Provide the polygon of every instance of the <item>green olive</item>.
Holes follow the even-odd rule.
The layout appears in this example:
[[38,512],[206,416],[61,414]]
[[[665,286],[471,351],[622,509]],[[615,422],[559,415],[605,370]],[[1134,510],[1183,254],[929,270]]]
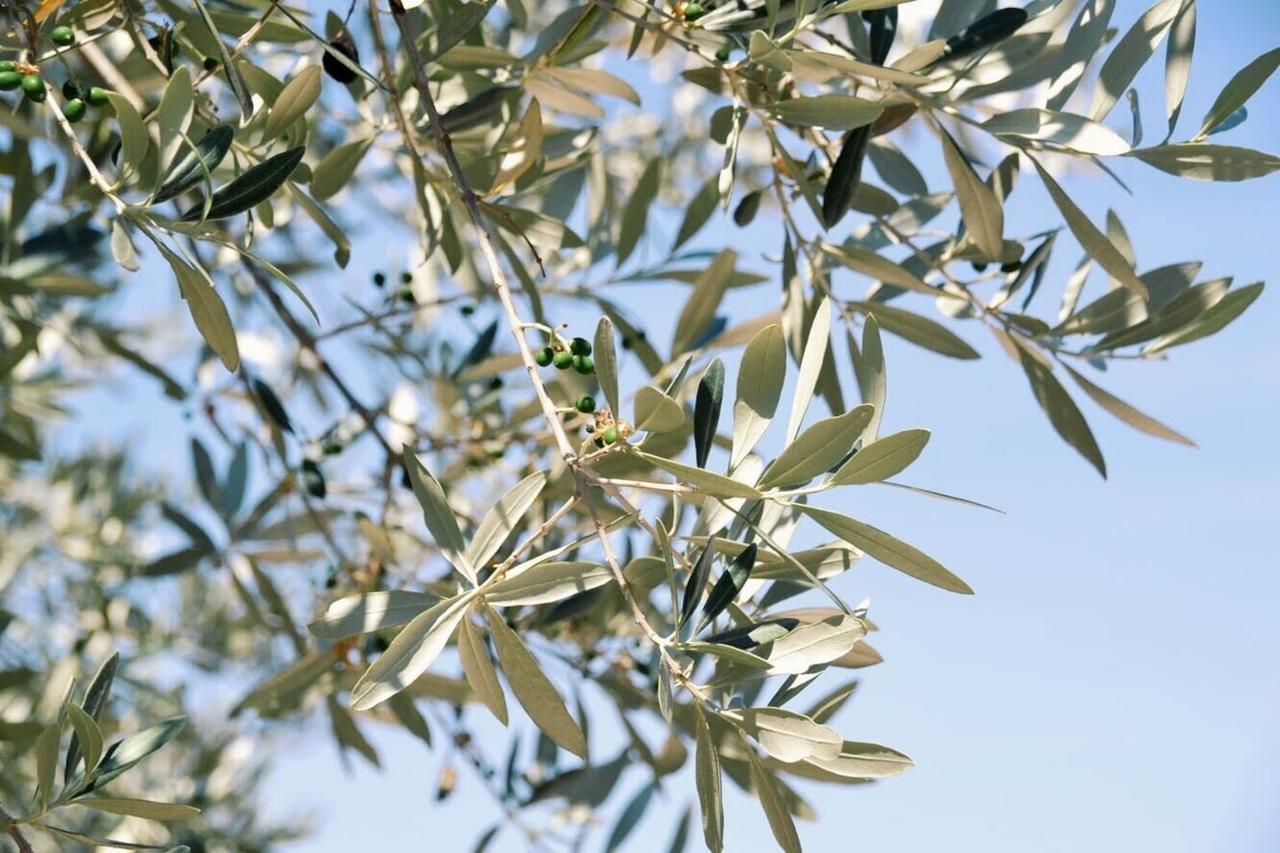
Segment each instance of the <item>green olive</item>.
[[15,89],[21,85],[22,75],[15,71],[11,70],[0,71],[0,90],[7,91]]
[[695,21],[700,18],[705,14],[705,10],[701,4],[696,2],[686,3],[683,9],[683,16],[686,21]]
[[602,438],[605,444],[611,445],[617,442],[619,437],[617,429],[615,426],[608,426],[602,432]]
[[575,357],[567,350],[554,353],[553,362],[556,368],[563,370],[569,368],[573,364]]
[[79,98],[73,98],[65,102],[63,106],[63,113],[70,123],[74,123],[78,122],[85,116],[87,109],[85,101]]
[[554,351],[549,347],[544,347],[535,353],[534,360],[540,366],[545,367],[551,365],[554,359],[555,355]]
[[109,102],[108,91],[100,87],[91,87],[87,94],[87,100],[90,105],[96,108],[100,108],[106,106]]
[[0,72],[6,72],[15,70],[16,66],[14,62],[10,60],[0,61]]
[[45,93],[45,84],[43,80],[39,75],[32,74],[21,77],[21,86],[24,92],[30,96],[34,96],[38,94],[42,97]]
[[588,375],[594,372],[594,364],[591,356],[581,355],[574,355],[571,359],[571,363],[574,369],[579,373],[584,375]]
[[74,31],[70,26],[61,25],[53,29],[50,34],[52,40],[57,46],[67,47],[73,45],[77,39]]
[[584,395],[577,400],[576,405],[577,410],[583,413],[591,413],[595,411],[596,407],[596,401],[591,395]]

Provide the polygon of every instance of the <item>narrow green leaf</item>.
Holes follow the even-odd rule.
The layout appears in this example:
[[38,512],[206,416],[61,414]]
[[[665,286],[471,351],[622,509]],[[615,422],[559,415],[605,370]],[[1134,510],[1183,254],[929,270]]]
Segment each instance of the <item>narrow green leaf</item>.
[[[74,703],[68,702],[65,707],[75,733],[76,742],[83,751],[86,776],[96,768],[101,757],[104,744],[104,738],[94,718]],[[65,778],[70,778],[75,769],[74,765],[69,763],[64,772]],[[72,754],[68,751],[68,758]]]
[[1041,109],[1026,108],[1000,113],[983,123],[983,128],[998,136],[1011,136],[1049,144],[1055,147],[1079,153],[1103,156],[1114,156],[1128,153],[1130,145],[1113,130],[1084,116]]
[[114,92],[108,92],[107,96],[120,126],[121,138],[121,150],[120,157],[122,165],[136,173],[141,167],[150,145],[150,139],[141,116],[128,99]]
[[483,567],[496,554],[511,532],[519,527],[524,517],[540,495],[550,475],[544,471],[537,471],[520,481],[498,500],[484,515],[471,542],[466,549],[466,562],[475,567]]
[[403,453],[403,463],[409,475],[414,492],[423,510],[424,521],[442,555],[468,580],[474,585],[477,581],[476,568],[467,555],[466,544],[459,529],[453,512],[446,499],[441,485],[411,449],[406,447]]
[[1097,403],[1116,417],[1144,433],[1178,443],[1194,447],[1196,443],[1133,407],[1129,404],[1088,380],[1088,379],[1068,366],[1063,365],[1067,372],[1086,393]]
[[614,575],[608,566],[585,561],[553,562],[538,563],[518,574],[508,576],[483,589],[485,600],[490,604],[504,606],[520,606],[552,603],[607,584],[614,580]]
[[185,805],[137,799],[113,798],[80,798],[71,802],[76,805],[112,814],[137,817],[158,821],[176,821],[193,819],[200,814],[200,809]]
[[620,848],[643,816],[651,800],[656,787],[656,783],[651,783],[643,787],[628,804],[619,817],[606,843],[605,848],[606,853],[610,853]]
[[869,317],[874,316],[878,323],[878,327],[920,346],[946,356],[959,359],[976,359],[981,357],[974,348],[945,326],[927,318],[909,311],[880,303],[862,302],[848,302],[848,307],[863,313]]
[[707,543],[687,579],[683,593],[678,627],[682,629],[688,623],[696,608],[701,598],[710,575],[711,568],[716,552],[716,537],[712,536]]
[[468,618],[464,618],[461,623],[458,646],[459,654],[464,675],[471,688],[504,727],[508,722],[508,712],[504,693],[498,679],[484,636],[479,628]]
[[746,733],[756,740],[769,755],[785,763],[792,763],[810,758],[833,759],[839,755],[843,740],[838,732],[824,725],[816,723],[796,712],[780,708],[762,707],[729,712]]
[[718,253],[707,268],[694,283],[693,288],[677,320],[671,350],[673,357],[689,351],[702,343],[702,338],[713,319],[733,272],[737,259],[736,253],[727,249]]
[[634,400],[634,420],[636,429],[654,432],[668,432],[679,428],[684,421],[684,410],[679,403],[653,386],[644,386],[637,391]]
[[313,106],[319,97],[321,85],[321,65],[308,65],[290,79],[271,107],[263,131],[263,141],[269,141],[282,133]]
[[598,322],[594,338],[593,350],[596,376],[603,394],[611,412],[616,416],[621,413],[616,349],[613,322],[606,316],[602,316]]
[[311,633],[319,639],[336,640],[358,635],[372,633],[407,623],[439,602],[439,597],[422,593],[395,590],[369,592],[342,598],[330,604],[323,615],[308,626]]
[[[81,707],[95,723],[101,717],[106,706],[119,664],[119,652],[113,652],[101,665],[87,687]],[[81,756],[81,746],[78,734],[73,734],[69,744],[64,765],[64,778],[70,779]],[[91,763],[86,761],[89,770],[98,763],[96,759]],[[102,745],[100,741],[99,751]]]
[[1172,136],[1182,109],[1189,80],[1195,43],[1197,16],[1196,0],[1182,0],[1182,5],[1172,25],[1166,53],[1165,84],[1165,100],[1168,123],[1168,136]]
[[173,717],[114,743],[106,750],[96,775],[80,793],[87,793],[103,786],[136,765],[174,738],[185,724],[185,717]]
[[802,127],[819,127],[832,130],[848,130],[869,125],[884,112],[884,105],[880,102],[847,95],[828,94],[809,97],[795,97],[779,102],[774,109],[775,115],[784,122]]
[[761,762],[753,748],[748,747],[746,751],[753,790],[763,809],[775,839],[785,853],[800,853],[801,845],[790,813],[774,779]]
[[761,492],[751,485],[698,468],[680,463],[663,457],[636,450],[637,455],[656,467],[666,471],[703,494],[724,498],[758,498],[762,496]]
[[1039,404],[1060,436],[1090,462],[1105,479],[1106,475],[1105,461],[1088,424],[1071,397],[1054,376],[1051,370],[1033,356],[1019,348],[1019,358]]
[[698,468],[705,468],[710,451],[713,445],[720,418],[724,381],[724,366],[722,360],[717,358],[712,361],[704,372],[697,389],[695,399],[693,436],[695,444],[695,457]]
[[1101,121],[1106,117],[1124,92],[1129,88],[1139,71],[1151,57],[1180,9],[1182,0],[1160,0],[1151,6],[1115,46],[1101,68],[1089,115],[1094,121]]
[[758,547],[756,543],[751,543],[735,557],[714,585],[704,604],[701,625],[711,624],[736,598],[749,578],[756,562]]
[[1280,169],[1280,156],[1245,148],[1203,143],[1185,143],[1165,145],[1132,151],[1132,155],[1153,167],[1170,174],[1195,180],[1232,182],[1264,177]]
[[882,343],[879,331],[879,324],[874,314],[867,314],[864,319],[862,346],[858,347],[852,333],[848,332],[848,340],[854,372],[859,388],[862,403],[873,407],[872,418],[864,433],[866,440],[874,440],[878,435],[885,406],[887,391],[886,369]]
[[1264,288],[1264,284],[1260,282],[1230,292],[1210,308],[1197,320],[1185,327],[1162,337],[1153,342],[1142,351],[1144,355],[1157,353],[1175,346],[1183,345],[1215,334],[1237,318],[1260,296]]
[[183,213],[182,221],[213,220],[230,217],[242,213],[267,200],[286,181],[301,162],[305,152],[305,146],[299,146],[276,155],[248,169],[232,181],[216,191],[210,201],[209,210],[205,212],[203,203],[199,203]]
[[810,403],[830,347],[831,301],[824,297],[820,297],[807,331],[803,351],[801,355],[799,373],[795,387],[785,440],[787,445],[791,445],[799,431]]
[[537,661],[517,635],[493,609],[485,609],[502,670],[506,675],[517,698],[537,727],[560,746],[584,760],[587,755],[587,741],[582,729],[569,713],[562,698],[543,672]]
[[800,510],[811,517],[830,532],[879,561],[910,576],[947,590],[964,594],[972,594],[972,588],[936,561],[915,548],[868,524],[838,513],[807,506],[799,506]]
[[191,122],[194,94],[190,72],[186,65],[179,65],[174,69],[163,90],[160,102],[155,112],[155,117],[159,143],[159,152],[158,163],[170,163],[183,144],[183,138]]
[[873,411],[871,406],[861,405],[844,414],[816,422],[792,442],[765,471],[757,486],[761,490],[798,487],[835,466],[847,455],[870,422]]
[[34,748],[37,775],[35,797],[36,802],[41,809],[48,803],[55,777],[59,750],[60,726],[55,721],[45,727],[36,741]]
[[698,703],[694,703],[695,753],[695,780],[700,806],[705,845],[710,853],[722,853],[724,842],[724,824],[722,782],[718,750],[712,738],[708,724],[701,707]]
[[235,330],[231,322],[226,306],[203,269],[196,270],[163,244],[158,244],[163,255],[176,276],[181,294],[200,334],[220,359],[228,371],[234,372],[239,369],[240,357]]
[[880,482],[896,475],[905,469],[917,459],[929,440],[930,431],[922,429],[908,429],[884,437],[867,444],[834,474],[830,480],[832,485],[848,485]]
[[713,175],[699,190],[689,202],[671,249],[672,253],[699,232],[710,218],[720,200],[718,175]]
[[185,156],[170,166],[162,183],[152,200],[153,204],[168,200],[205,180],[222,161],[230,149],[234,136],[234,128],[227,123],[212,127]]
[[1031,159],[1044,185],[1066,221],[1068,227],[1087,253],[1097,261],[1111,276],[1136,295],[1146,298],[1147,291],[1132,267],[1108,237],[1101,232],[1076,205],[1038,161]]
[[365,137],[336,147],[323,157],[313,169],[310,189],[313,196],[319,201],[324,201],[335,195],[348,184],[362,160],[374,141],[372,137]]
[[781,326],[773,323],[758,332],[747,345],[740,362],[734,408],[733,445],[730,468],[734,470],[754,447],[769,425],[776,411],[785,380],[786,366],[785,341]]
[[361,676],[351,690],[350,705],[356,711],[368,710],[406,688],[427,670],[443,650],[459,623],[464,617],[475,593],[470,592],[439,602],[410,621],[395,637],[387,648]]
[[1000,200],[977,174],[948,132],[939,125],[938,130],[942,144],[945,163],[953,183],[967,231],[977,247],[989,261],[998,261],[1003,253],[1004,214]]
[[1258,57],[1234,75],[1219,95],[1203,119],[1201,127],[1194,139],[1202,139],[1246,103],[1280,66],[1280,48],[1276,48]]

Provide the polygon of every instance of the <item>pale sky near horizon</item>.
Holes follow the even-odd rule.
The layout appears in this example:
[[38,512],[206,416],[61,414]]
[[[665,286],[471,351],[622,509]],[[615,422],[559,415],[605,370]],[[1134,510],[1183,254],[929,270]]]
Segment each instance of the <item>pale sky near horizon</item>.
[[[912,581],[868,560],[836,585],[853,602],[869,595],[885,664],[862,672],[859,692],[835,721],[848,738],[886,743],[910,754],[919,765],[901,777],[858,788],[798,785],[819,815],[799,830],[808,850],[926,851],[1256,853],[1280,850],[1280,619],[1280,567],[1275,542],[1280,420],[1280,280],[1240,320],[1219,336],[1173,351],[1168,363],[1120,365],[1097,381],[1197,441],[1194,451],[1139,435],[1090,404],[1082,404],[1110,464],[1106,482],[1052,433],[1016,366],[972,323],[951,325],[983,353],[981,363],[951,361],[886,336],[889,386],[885,431],[923,425],[934,432],[926,453],[903,480],[999,506],[1003,516],[872,486],[818,501],[883,527],[931,553],[972,584],[977,595],[961,598]],[[280,753],[265,794],[276,815],[312,809],[316,832],[289,851],[465,850],[494,818],[494,806],[463,768],[458,793],[441,805],[432,796],[442,757],[403,734],[369,726],[385,765],[380,773],[359,762],[347,776],[324,735],[296,740]],[[1235,274],[1237,285],[1275,278],[1280,259],[1280,176],[1234,185],[1181,181],[1132,161],[1116,167],[1135,192],[1131,198],[1099,175],[1072,175],[1066,187],[1096,222],[1113,205],[1132,234],[1141,271],[1177,261],[1205,259],[1204,278]],[[1178,138],[1188,136],[1227,79],[1248,61],[1280,44],[1280,4],[1275,0],[1201,1],[1196,58]],[[663,850],[694,789],[686,772],[671,779],[624,850]],[[1280,153],[1280,80],[1272,80],[1250,103],[1250,121],[1215,140]],[[735,791],[726,804],[727,850],[773,850],[759,806]],[[1139,79],[1149,145],[1163,136],[1163,50]],[[1011,209],[1011,221],[1057,222],[1043,191],[1025,174]],[[348,281],[363,280],[385,252],[376,234],[358,237]],[[600,848],[620,807],[646,780],[635,770],[622,784],[589,848]],[[769,234],[770,252],[781,237],[759,223],[745,235],[722,226],[701,235],[698,248]],[[1066,270],[1080,256],[1072,242],[1045,284],[1040,309],[1057,302]],[[770,285],[741,297],[743,315],[761,310],[777,293]],[[1147,3],[1120,0],[1115,20],[1126,27]],[[490,850],[520,850],[514,835],[504,833]],[[1113,124],[1127,123],[1127,107],[1119,106]],[[696,820],[689,849],[700,849]]]

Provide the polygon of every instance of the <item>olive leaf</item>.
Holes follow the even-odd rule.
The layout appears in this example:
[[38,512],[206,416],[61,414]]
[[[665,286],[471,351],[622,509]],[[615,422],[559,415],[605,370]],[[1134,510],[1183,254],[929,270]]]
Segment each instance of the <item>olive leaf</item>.
[[721,771],[717,747],[713,740],[704,712],[698,703],[694,703],[695,767],[695,781],[700,807],[704,838],[707,849],[713,853],[719,853],[723,850],[724,819]]
[[325,155],[314,167],[310,187],[313,197],[319,201],[324,201],[335,195],[350,182],[356,170],[373,143],[374,137],[366,137],[338,146]]
[[716,545],[717,537],[712,536],[707,543],[689,575],[686,582],[682,598],[679,619],[677,627],[683,629],[692,616],[701,598],[710,575],[712,563],[716,554]]
[[439,481],[407,446],[403,453],[403,463],[408,474],[414,493],[422,508],[425,523],[442,555],[468,580],[474,585],[477,581],[476,568],[468,555],[467,548]]
[[705,602],[699,628],[695,630],[695,634],[704,626],[713,622],[735,599],[749,578],[756,562],[758,547],[756,543],[751,543],[731,561],[713,587]]
[[230,217],[246,211],[269,198],[290,176],[302,160],[305,153],[305,146],[299,146],[274,156],[248,169],[235,179],[217,190],[209,200],[207,212],[203,203],[193,206],[182,215],[181,221],[213,220]]
[[696,465],[704,469],[715,438],[720,416],[724,382],[724,366],[720,358],[715,358],[709,365],[701,378],[696,392],[694,414],[694,435]]
[[263,130],[263,140],[268,141],[282,133],[316,103],[320,93],[322,70],[320,65],[308,65],[292,77],[277,97],[270,109]]
[[1061,437],[1087,459],[1104,478],[1107,474],[1105,461],[1086,420],[1070,396],[1054,376],[1050,368],[1020,347],[1018,356],[1036,399]]
[[[102,664],[89,683],[80,707],[90,720],[95,722],[100,719],[106,706],[119,664],[119,652],[113,652]],[[81,756],[82,749],[77,728],[69,743],[64,765],[64,778],[70,778]],[[91,770],[98,760],[89,761],[86,750],[86,767]],[[99,755],[102,746],[99,733]]]

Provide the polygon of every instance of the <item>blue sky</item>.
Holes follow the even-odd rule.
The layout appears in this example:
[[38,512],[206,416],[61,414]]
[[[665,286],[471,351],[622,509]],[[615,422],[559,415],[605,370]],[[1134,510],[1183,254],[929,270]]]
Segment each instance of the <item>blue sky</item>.
[[[972,599],[948,595],[866,561],[838,587],[852,601],[870,595],[884,665],[863,672],[861,688],[836,723],[850,738],[887,743],[912,755],[919,765],[905,776],[861,788],[803,787],[820,818],[799,828],[808,849],[1040,851],[1267,851],[1280,849],[1280,787],[1272,766],[1280,756],[1280,619],[1280,566],[1271,537],[1280,458],[1275,438],[1280,406],[1280,299],[1272,289],[1226,334],[1172,352],[1171,363],[1121,365],[1098,381],[1198,441],[1197,451],[1149,439],[1082,403],[1109,460],[1111,479],[1105,483],[1052,433],[1026,388],[1020,369],[968,323],[957,328],[984,356],[982,363],[952,362],[888,337],[889,399],[884,430],[924,425],[934,432],[929,448],[905,481],[978,499],[1006,510],[1002,516],[869,486],[821,501],[888,529],[936,556],[976,587]],[[464,771],[458,792],[443,805],[432,799],[442,757],[400,734],[376,729],[385,770],[359,765],[347,776],[324,737],[299,740],[280,754],[267,797],[278,814],[313,809],[318,830],[298,851],[369,849],[464,849],[494,817],[494,806]],[[1142,270],[1177,261],[1207,260],[1203,278],[1234,273],[1238,285],[1273,277],[1280,254],[1280,179],[1228,185],[1185,182],[1128,161],[1117,168],[1136,193],[1130,198],[1099,176],[1075,175],[1065,185],[1096,222],[1113,204],[1134,238]],[[1280,42],[1280,11],[1272,0],[1201,4],[1198,46],[1181,134],[1188,134],[1232,72]],[[671,779],[626,849],[638,852],[661,848],[692,795],[692,779]],[[1280,152],[1274,80],[1252,101],[1250,120],[1221,141]],[[734,794],[727,815],[729,851],[764,850],[768,830],[756,803]],[[1024,176],[1011,213],[1027,233],[1057,220],[1042,191]],[[1150,141],[1162,126],[1160,56],[1140,79]],[[348,282],[362,278],[385,250],[374,238],[358,243]],[[743,315],[762,309],[775,292],[768,287],[744,297]],[[1122,0],[1115,19],[1127,25],[1145,4]],[[1061,292],[1061,263],[1045,284],[1045,305]],[[723,228],[703,235],[704,247],[744,236]],[[637,773],[622,782],[623,801],[646,781]],[[519,849],[506,834],[493,849]]]

